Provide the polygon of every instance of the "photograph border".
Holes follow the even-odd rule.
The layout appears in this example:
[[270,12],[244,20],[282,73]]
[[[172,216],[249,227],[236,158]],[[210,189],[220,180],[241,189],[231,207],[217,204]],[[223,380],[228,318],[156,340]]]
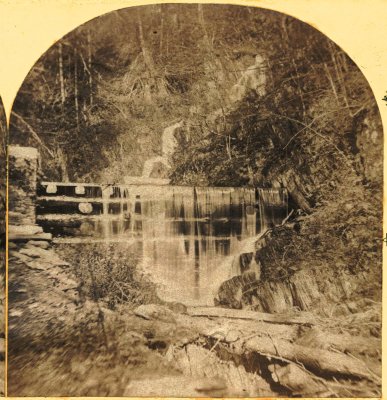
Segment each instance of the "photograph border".
[[[0,63],[0,91],[8,121],[12,104],[20,87],[28,72],[43,53],[56,41],[83,23],[114,10],[134,6],[165,3],[212,4],[233,4],[242,6],[259,7],[273,10],[287,14],[311,25],[339,45],[355,62],[369,82],[378,105],[384,128],[384,148],[386,144],[387,122],[387,100],[382,98],[387,95],[387,0],[381,0],[340,0],[333,2],[322,0],[240,0],[228,1],[211,0],[149,1],[127,0],[55,0],[36,0],[32,2],[25,0],[0,0],[0,36],[2,40],[2,59]],[[379,242],[383,249],[383,270],[386,263],[387,239],[387,223],[384,213],[383,224],[384,237],[371,239]],[[6,250],[7,261],[6,266],[6,304],[5,321],[7,342],[8,314],[8,244]],[[383,321],[386,311],[387,294],[383,289]],[[383,389],[384,399],[384,384],[387,378],[387,369],[382,367]],[[6,347],[6,360],[5,393],[7,393],[7,374],[8,364]],[[383,346],[386,339],[386,327],[382,324]],[[383,192],[383,207],[387,193],[384,183]],[[383,288],[386,284],[386,278],[383,273]],[[386,166],[384,162],[383,175],[386,176]],[[382,366],[386,357],[383,351]]]

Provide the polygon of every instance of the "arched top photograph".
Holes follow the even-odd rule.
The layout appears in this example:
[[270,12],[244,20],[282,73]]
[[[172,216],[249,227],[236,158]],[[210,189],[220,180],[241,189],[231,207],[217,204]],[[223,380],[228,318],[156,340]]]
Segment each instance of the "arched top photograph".
[[314,27],[290,15],[258,7],[217,4],[186,4],[174,3],[129,7],[106,13],[74,29],[52,45],[33,65],[15,97],[10,116],[9,141],[9,329],[8,394],[15,396],[308,397],[379,397],[381,393],[381,336],[382,250],[375,238],[382,237],[383,131],[378,106],[367,79],[345,50]]

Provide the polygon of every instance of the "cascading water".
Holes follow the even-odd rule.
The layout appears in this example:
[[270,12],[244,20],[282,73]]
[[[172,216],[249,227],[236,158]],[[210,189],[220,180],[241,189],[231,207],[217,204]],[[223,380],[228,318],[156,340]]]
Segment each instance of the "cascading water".
[[[96,240],[126,243],[138,256],[141,267],[159,287],[159,294],[162,299],[194,305],[213,305],[214,291],[225,280],[238,273],[234,262],[241,253],[253,251],[256,237],[268,228],[280,223],[287,214],[287,193],[285,189],[276,189],[189,187],[164,185],[126,185],[124,186],[107,186],[102,189],[102,205],[100,215],[90,216],[95,218],[92,231],[83,230],[83,240]],[[84,232],[88,233],[90,237],[86,238]]]
[[[175,135],[176,131],[184,125],[183,121],[181,121],[164,129],[161,139],[162,141],[162,155],[151,158],[145,161],[142,174],[142,178],[148,178],[153,176],[151,175],[156,175],[155,178],[160,178],[165,177],[159,175],[165,175],[165,170],[169,170],[170,166],[169,162],[177,144]],[[161,165],[163,171],[159,171],[160,167]]]
[[160,287],[160,296],[166,300],[180,301],[189,304],[197,304],[204,305],[213,303],[213,290],[218,288],[223,281],[239,273],[236,261],[241,253],[253,252],[257,236],[269,228],[280,223],[288,212],[287,191],[283,189],[228,188],[204,187],[189,187],[165,185],[136,184],[118,186],[106,185],[54,184],[46,183],[39,190],[38,205],[37,210],[40,223],[49,231],[67,241],[90,241],[119,242],[136,254],[142,268]]
[[263,231],[274,226],[278,223],[277,216],[281,215],[285,212],[284,218],[288,213],[288,193],[286,189],[258,188],[257,191],[258,198],[258,202],[260,210],[261,230]]
[[141,208],[143,259],[143,268],[153,276],[155,281],[161,283],[160,296],[167,300],[173,300],[191,304],[212,304],[213,300],[211,288],[216,277],[215,272],[224,259],[238,251],[240,241],[249,236],[255,235],[257,226],[254,189],[212,188],[164,187],[159,194],[153,190],[149,191],[143,187],[135,190],[140,190]]

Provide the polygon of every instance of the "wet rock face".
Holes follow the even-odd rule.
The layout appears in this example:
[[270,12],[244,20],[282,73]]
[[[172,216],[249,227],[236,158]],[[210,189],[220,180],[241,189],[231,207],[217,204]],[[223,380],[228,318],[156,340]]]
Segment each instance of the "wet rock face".
[[239,256],[238,270],[239,274],[222,283],[215,299],[215,305],[235,309],[250,309],[270,313],[282,313],[294,308],[305,311],[311,309],[315,306],[322,306],[335,303],[348,299],[361,283],[363,278],[343,271],[339,272],[328,268],[306,267],[296,271],[289,269],[288,275],[282,279],[271,277],[265,272],[266,264],[273,261],[262,256],[270,244],[270,234],[262,237],[255,245],[255,253],[244,253]]
[[220,286],[217,297],[214,301],[216,306],[229,307],[227,308],[242,309],[242,295],[243,291],[242,276],[236,276],[226,281]]
[[245,293],[256,286],[258,282],[258,277],[256,271],[246,271],[242,274],[234,277],[226,281],[221,285],[219,289],[217,298],[215,300],[215,304],[221,306],[231,308],[239,309],[243,308],[244,303]]
[[231,308],[239,309],[246,308],[269,313],[280,313],[288,311],[293,308],[305,311],[322,304],[335,303],[349,298],[351,294],[361,282],[358,282],[358,278],[344,273],[336,274],[332,274],[319,282],[316,271],[312,269],[295,272],[291,277],[283,281],[258,281],[254,272],[248,271],[238,276],[233,277],[222,284],[219,289],[217,298],[215,300],[216,305]]
[[254,295],[251,296],[251,299],[245,299],[252,304],[254,304],[254,308],[262,311],[275,313],[279,313],[285,311],[293,306],[293,302],[292,293],[289,286],[285,283],[279,282],[267,282],[263,283],[259,283]]

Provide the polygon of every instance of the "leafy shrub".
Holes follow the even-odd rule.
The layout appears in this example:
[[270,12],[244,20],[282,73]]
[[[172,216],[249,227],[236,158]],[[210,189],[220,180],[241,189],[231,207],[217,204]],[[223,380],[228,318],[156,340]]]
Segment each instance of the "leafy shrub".
[[139,269],[139,256],[135,248],[136,244],[112,243],[90,243],[86,244],[63,244],[59,246],[58,250],[63,256],[73,266],[76,276],[80,279],[81,293],[95,301],[104,300],[112,310],[119,303],[125,303],[132,306],[149,303],[159,302],[156,292],[156,286],[148,280],[146,276]]

